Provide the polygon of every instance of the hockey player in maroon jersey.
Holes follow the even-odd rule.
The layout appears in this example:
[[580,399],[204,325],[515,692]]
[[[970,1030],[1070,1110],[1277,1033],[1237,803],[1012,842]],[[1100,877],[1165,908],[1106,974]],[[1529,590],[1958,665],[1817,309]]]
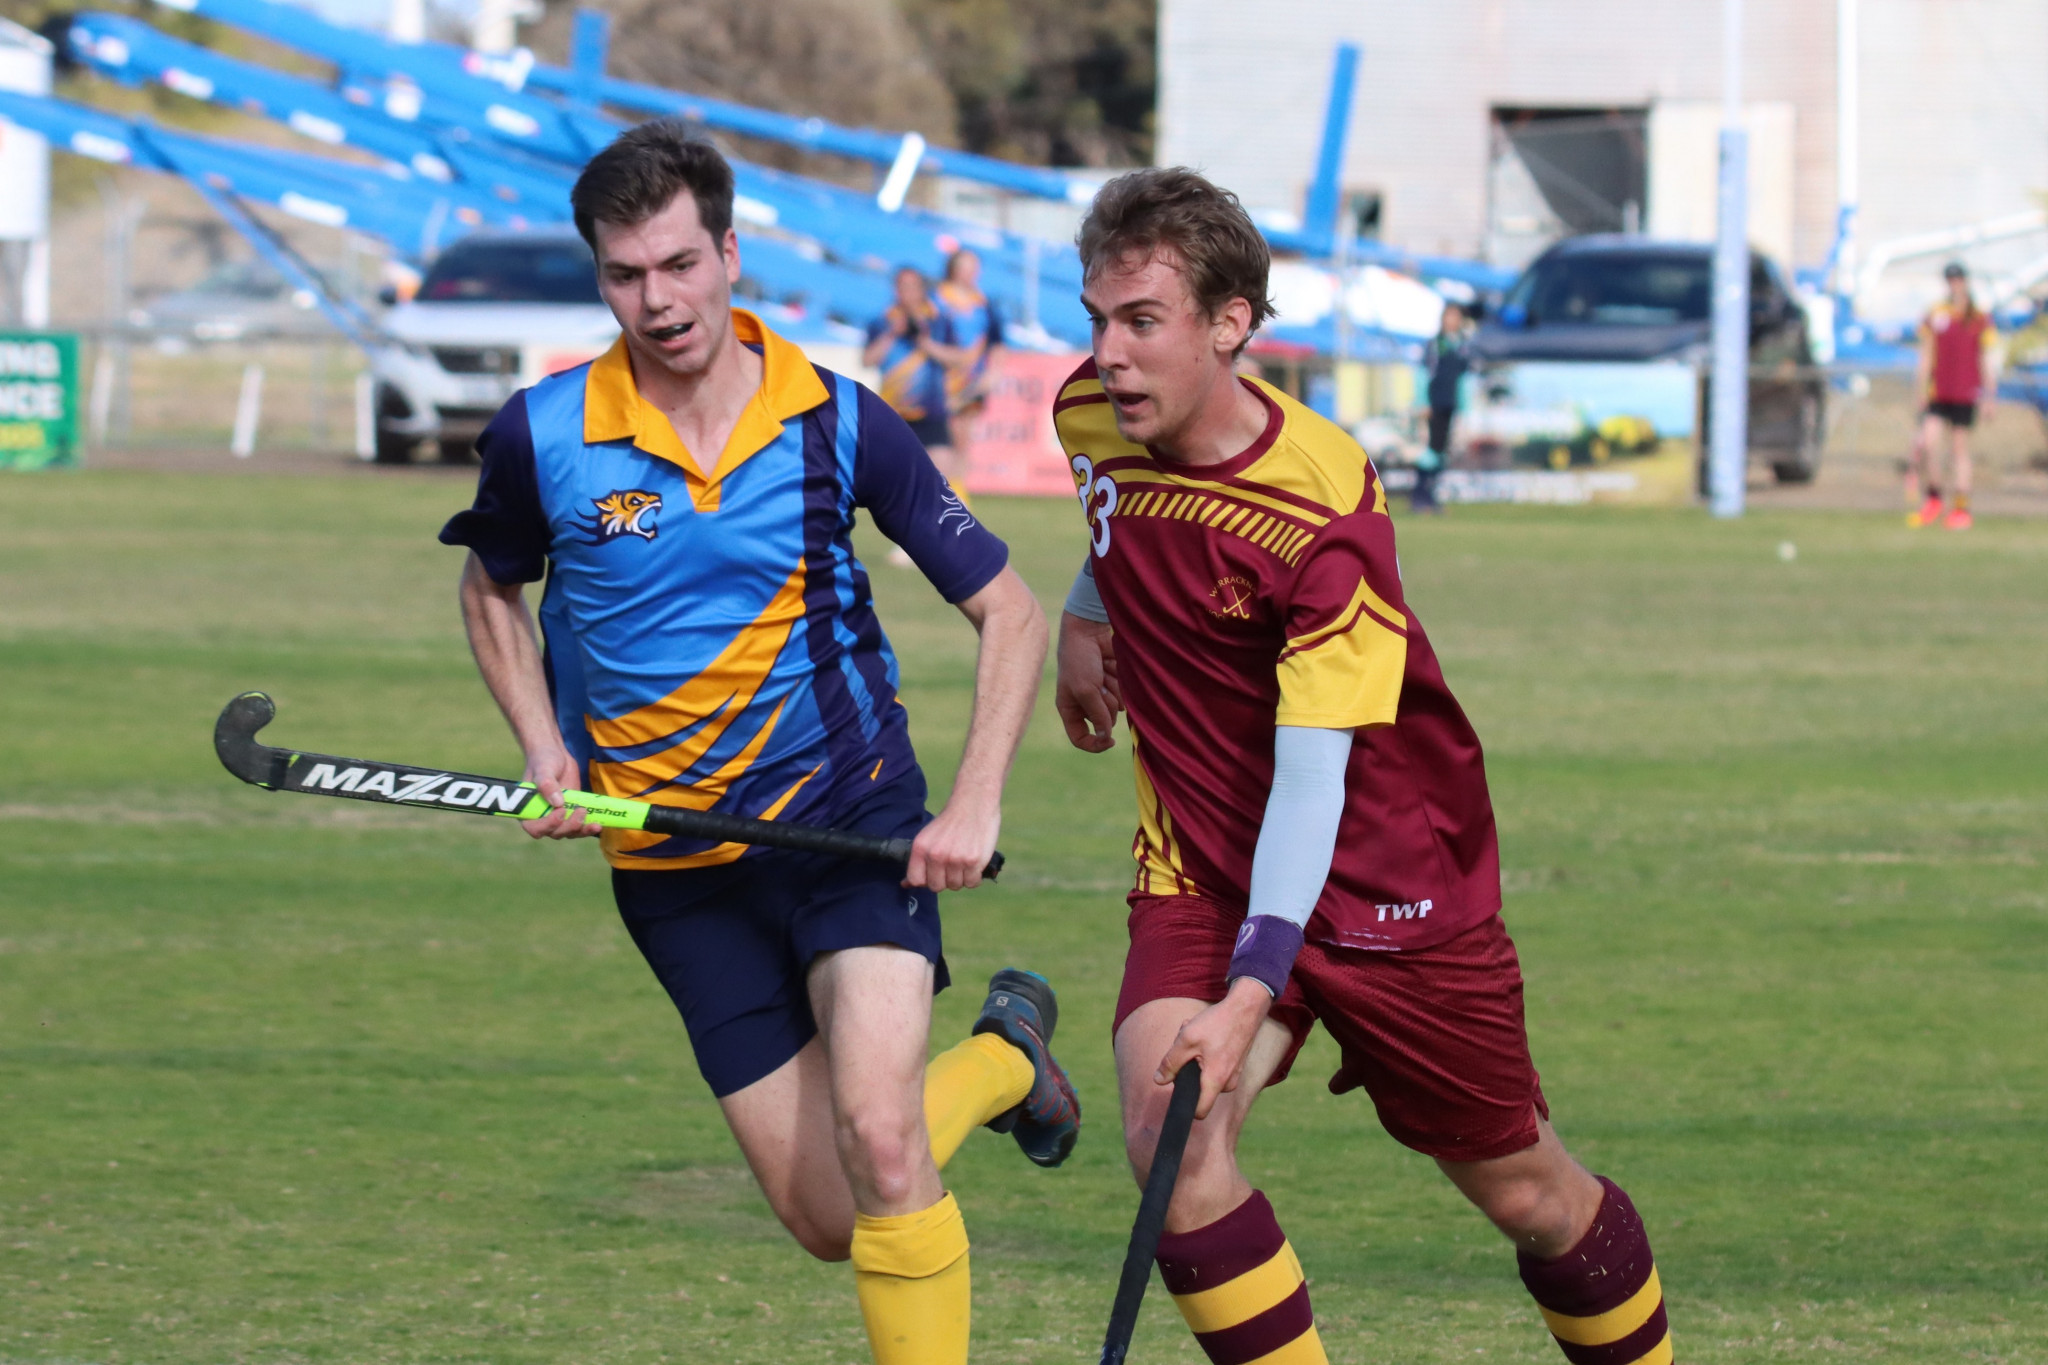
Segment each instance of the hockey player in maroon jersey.
[[1672,1351],[1660,1286],[1642,1223],[1620,1187],[1581,1168],[1556,1138],[1526,1043],[1517,955],[1501,921],[1497,842],[1480,746],[1404,596],[1385,494],[1364,452],[1342,431],[1270,386],[1237,376],[1233,363],[1269,308],[1267,246],[1234,197],[1184,168],[1132,172],[1104,188],[1079,234],[1094,354],[1061,388],[1054,415],[1089,523],[1090,550],[1061,623],[1058,705],[1073,744],[1092,753],[1110,749],[1116,711],[1127,714],[1140,812],[1127,963],[1114,1028],[1127,1145],[1142,1180],[1177,1069],[1199,1057],[1204,1090],[1159,1254],[1162,1277],[1216,1365],[1323,1365],[1305,1280],[1272,1207],[1237,1168],[1235,1142],[1262,1088],[1282,1080],[1317,1019],[1343,1051],[1333,1091],[1365,1090],[1389,1134],[1427,1156],[1517,1245],[1522,1277],[1567,1358],[1579,1365],[1669,1364]]

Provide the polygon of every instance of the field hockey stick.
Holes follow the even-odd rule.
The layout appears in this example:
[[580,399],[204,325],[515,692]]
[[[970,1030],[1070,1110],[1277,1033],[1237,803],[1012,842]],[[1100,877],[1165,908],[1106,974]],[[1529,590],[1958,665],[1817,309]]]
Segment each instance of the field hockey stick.
[[1100,1365],[1123,1365],[1147,1287],[1202,1086],[1200,1061],[1190,1060],[1176,1074],[1174,1088],[1136,1216],[1100,1358]]
[[[276,716],[274,702],[262,692],[248,692],[231,699],[217,719],[214,740],[222,765],[241,780],[268,789],[523,820],[538,819],[552,808],[533,783],[399,764],[294,751],[258,743],[255,735]],[[907,865],[913,843],[909,838],[886,838],[824,827],[767,821],[567,790],[561,796],[564,809],[581,809],[588,825],[715,841],[764,846]],[[1000,851],[992,856],[982,875],[993,881],[1004,865]]]

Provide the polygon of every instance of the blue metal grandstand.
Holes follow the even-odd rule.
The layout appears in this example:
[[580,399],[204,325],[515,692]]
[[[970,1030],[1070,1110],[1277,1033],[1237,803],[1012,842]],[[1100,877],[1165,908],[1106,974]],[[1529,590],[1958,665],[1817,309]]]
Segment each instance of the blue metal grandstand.
[[[576,95],[610,87],[600,78],[556,70],[555,83],[571,97],[560,101],[538,94],[530,56],[490,57],[445,43],[405,44],[327,23],[312,14],[268,0],[173,0],[171,7],[243,29],[335,65],[338,95],[366,116],[429,129],[475,148],[523,152],[573,171],[626,126]],[[1071,345],[1085,342],[1086,319],[1074,298],[1081,284],[1078,258],[1063,244],[1030,244],[1017,235],[912,208],[886,211],[871,196],[813,179],[736,160],[741,217],[754,225],[808,238],[841,264],[881,272],[905,263],[934,274],[954,248],[973,246],[984,258],[984,288],[1015,318],[1036,302],[1042,326]],[[672,94],[635,86],[648,97]]]
[[[447,243],[472,228],[538,226],[568,219],[568,190],[583,162],[629,124],[609,110],[687,117],[714,128],[888,165],[896,208],[842,186],[735,159],[745,293],[814,320],[859,324],[887,307],[892,270],[904,264],[935,274],[953,249],[970,245],[984,258],[983,286],[1011,319],[1030,319],[1067,346],[1088,344],[1079,259],[1069,244],[1036,241],[899,203],[909,175],[923,171],[977,180],[1013,193],[1084,200],[1094,186],[1064,173],[924,146],[914,136],[849,129],[617,80],[604,75],[606,22],[592,11],[580,13],[570,67],[545,66],[523,51],[495,57],[443,43],[405,44],[342,27],[273,0],[157,0],[293,48],[333,66],[332,84],[249,63],[175,38],[127,16],[84,12],[72,18],[68,46],[77,60],[99,74],[130,84],[153,83],[197,99],[274,120],[317,142],[367,155],[319,156],[194,135],[48,98],[5,97],[0,115],[47,134],[57,147],[181,176],[196,187],[349,334],[360,339],[375,325],[350,305],[322,296],[317,276],[234,203],[238,198],[379,238],[407,262],[424,265]],[[1496,289],[1502,274],[1474,262],[1413,257],[1344,238],[1336,185],[1359,53],[1349,46],[1338,49],[1319,164],[1300,231],[1267,230],[1276,248]],[[1272,339],[1327,353],[1338,333],[1332,318],[1271,327]],[[1351,329],[1349,353],[1371,348],[1371,329]]]

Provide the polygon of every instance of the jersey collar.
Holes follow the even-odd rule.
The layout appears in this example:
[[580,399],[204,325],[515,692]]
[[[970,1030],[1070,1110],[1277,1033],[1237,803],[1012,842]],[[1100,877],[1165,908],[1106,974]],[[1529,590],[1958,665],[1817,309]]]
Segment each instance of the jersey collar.
[[583,439],[587,445],[630,438],[638,449],[679,466],[701,511],[716,509],[718,484],[748,458],[779,438],[787,421],[823,404],[830,396],[802,349],[770,330],[752,312],[731,309],[732,326],[739,342],[759,350],[763,359],[763,381],[744,410],[708,478],[691,457],[665,415],[637,392],[624,336],[590,366],[586,380]]
[[1282,432],[1286,415],[1275,396],[1279,391],[1262,381],[1238,375],[1238,382],[1260,400],[1266,410],[1267,421],[1259,436],[1244,450],[1219,463],[1204,465],[1189,465],[1173,459],[1148,445],[1145,452],[1160,466],[1184,477],[1212,481],[1226,479],[1240,474],[1270,451]]

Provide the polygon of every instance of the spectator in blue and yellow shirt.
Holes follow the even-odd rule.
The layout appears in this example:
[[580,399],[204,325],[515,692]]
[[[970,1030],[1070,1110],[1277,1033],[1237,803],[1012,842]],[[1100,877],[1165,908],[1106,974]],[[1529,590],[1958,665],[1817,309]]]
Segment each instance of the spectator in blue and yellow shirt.
[[948,371],[948,404],[956,448],[966,449],[967,427],[985,404],[995,377],[995,363],[1004,343],[1004,327],[997,305],[980,289],[981,261],[973,249],[962,247],[951,254],[936,293],[936,306],[947,317],[959,355]]
[[904,266],[894,275],[896,302],[868,326],[864,363],[879,371],[880,398],[905,421],[949,481],[957,481],[948,399],[948,369],[962,358],[950,319],[932,301],[925,277],[914,267]]
[[[460,596],[474,655],[526,755],[526,774],[557,809],[526,827],[537,838],[592,833],[559,804],[564,789],[915,839],[908,869],[636,832],[604,832],[615,898],[629,932],[681,1012],[699,1065],[772,1209],[812,1255],[853,1261],[860,1308],[881,1365],[965,1365],[969,1309],[967,1233],[938,1170],[977,1124],[1008,1130],[1039,1165],[1063,1161],[1078,1128],[1078,1105],[1047,1045],[1056,1003],[1041,977],[1000,971],[972,1036],[926,1064],[931,994],[946,985],[936,891],[974,886],[996,843],[1003,779],[1029,717],[1047,642],[1044,617],[998,541],[955,499],[903,420],[860,384],[820,367],[730,300],[741,270],[730,167],[710,145],[666,119],[635,127],[591,159],[571,198],[622,337],[605,356],[516,394],[478,440],[483,466],[474,505],[449,522],[441,539],[470,548]],[[933,819],[898,693],[898,670],[850,536],[860,506],[980,632],[974,704],[959,770],[943,811]],[[522,589],[545,578],[537,635]]]

